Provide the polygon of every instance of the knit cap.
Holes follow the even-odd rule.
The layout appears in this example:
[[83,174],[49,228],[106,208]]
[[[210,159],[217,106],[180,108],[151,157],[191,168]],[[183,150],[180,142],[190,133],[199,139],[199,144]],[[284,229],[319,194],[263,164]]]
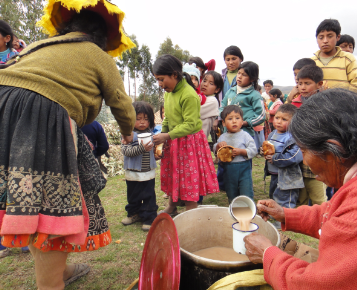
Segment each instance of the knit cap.
[[200,80],[200,72],[197,68],[195,63],[194,65],[194,63],[190,65],[187,62],[183,67],[183,72],[185,72],[189,74],[191,76],[196,76],[198,81]]

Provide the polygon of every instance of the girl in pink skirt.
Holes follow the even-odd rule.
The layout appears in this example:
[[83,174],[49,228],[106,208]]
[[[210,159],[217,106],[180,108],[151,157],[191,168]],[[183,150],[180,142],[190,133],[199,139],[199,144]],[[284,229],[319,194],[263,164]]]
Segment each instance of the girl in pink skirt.
[[154,143],[159,144],[164,143],[163,157],[161,164],[161,187],[162,191],[169,195],[169,206],[163,211],[171,215],[177,214],[176,206],[180,204],[180,200],[185,202],[186,208],[188,210],[196,208],[199,197],[211,193],[219,192],[218,184],[214,166],[208,142],[202,128],[202,122],[200,118],[200,99],[195,91],[190,76],[186,73],[182,73],[182,65],[181,61],[170,55],[163,55],[156,60],[153,67],[153,73],[161,88],[166,91],[164,98],[165,117],[162,124],[162,132],[154,136]]

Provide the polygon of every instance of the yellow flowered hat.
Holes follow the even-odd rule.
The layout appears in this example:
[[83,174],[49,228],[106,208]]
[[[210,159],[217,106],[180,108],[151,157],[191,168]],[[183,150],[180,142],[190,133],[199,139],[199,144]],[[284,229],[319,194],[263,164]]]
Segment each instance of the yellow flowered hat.
[[122,53],[129,49],[130,49],[136,46],[125,33],[122,24],[125,14],[118,7],[107,0],[48,0],[48,1],[44,9],[45,14],[37,24],[38,26],[42,26],[45,33],[51,36],[57,35],[57,29],[59,29],[62,23],[68,21],[77,13],[84,9],[93,11],[101,15],[106,22],[108,31],[107,50],[108,54],[114,57],[122,56]]

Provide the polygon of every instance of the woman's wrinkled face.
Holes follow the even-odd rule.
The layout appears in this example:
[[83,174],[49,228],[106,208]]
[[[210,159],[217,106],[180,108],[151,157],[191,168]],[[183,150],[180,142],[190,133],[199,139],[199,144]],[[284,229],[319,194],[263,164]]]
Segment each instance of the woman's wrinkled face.
[[329,152],[323,155],[318,155],[312,151],[302,148],[301,149],[303,156],[303,163],[309,166],[311,170],[316,176],[316,180],[321,181],[330,187],[339,188],[343,185],[344,178],[349,168],[344,165],[344,163],[331,153]]

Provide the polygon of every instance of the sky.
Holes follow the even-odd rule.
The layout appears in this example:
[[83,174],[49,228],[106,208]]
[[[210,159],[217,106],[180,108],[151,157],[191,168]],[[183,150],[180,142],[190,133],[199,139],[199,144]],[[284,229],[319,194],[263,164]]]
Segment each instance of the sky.
[[[213,58],[216,62],[216,71],[221,72],[225,67],[223,52],[229,45],[236,45],[241,49],[245,61],[252,61],[258,64],[260,69],[260,84],[267,79],[272,79],[275,85],[284,86],[294,86],[294,81],[292,67],[299,58],[310,57],[318,50],[315,34],[319,23],[325,19],[332,18],[339,20],[342,28],[342,34],[349,34],[357,40],[357,1],[318,1],[312,0],[266,1],[247,1],[237,0],[211,1],[185,0],[177,1],[139,0],[135,1],[121,0],[112,0],[126,15],[124,22],[124,27],[127,34],[135,34],[140,45],[144,44],[148,45],[154,60],[161,43],[168,37],[183,49],[189,51],[192,56],[199,56],[206,62]],[[357,58],[357,49],[354,54]]]

